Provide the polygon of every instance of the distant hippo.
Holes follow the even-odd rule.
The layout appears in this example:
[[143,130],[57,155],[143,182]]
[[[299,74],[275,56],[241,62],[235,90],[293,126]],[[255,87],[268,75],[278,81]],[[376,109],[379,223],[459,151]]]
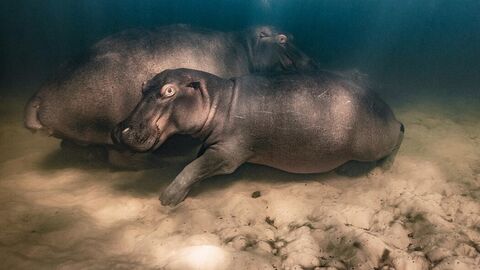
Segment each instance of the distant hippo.
[[71,141],[81,145],[112,145],[110,132],[116,124],[125,119],[140,100],[142,83],[165,69],[183,67],[199,69],[224,77],[238,76],[258,71],[303,70],[315,69],[315,63],[289,41],[289,35],[280,32],[269,26],[251,28],[244,31],[227,33],[181,25],[173,25],[159,28],[153,31],[141,30],[128,30],[108,37],[95,44],[83,58],[69,66],[51,82],[42,87],[30,100],[26,106],[24,122],[27,128],[33,130],[42,130],[53,136]]
[[261,164],[294,173],[318,173],[332,170],[350,161],[381,161],[385,164],[391,163],[402,142],[404,127],[395,117],[389,106],[380,99],[378,95],[344,76],[324,71],[305,74],[287,74],[263,76],[253,75],[230,79],[224,79],[205,72],[187,69],[165,70],[147,83],[142,100],[127,119],[119,124],[113,133],[114,140],[136,151],[152,151],[161,145],[166,139],[174,134],[189,134],[202,140],[204,144],[198,158],[185,167],[159,198],[163,205],[175,205],[183,200],[194,183],[215,175],[231,173],[245,162]]

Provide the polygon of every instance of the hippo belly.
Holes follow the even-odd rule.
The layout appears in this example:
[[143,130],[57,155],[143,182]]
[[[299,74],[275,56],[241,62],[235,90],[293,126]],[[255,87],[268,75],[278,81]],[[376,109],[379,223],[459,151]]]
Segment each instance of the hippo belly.
[[[325,74],[319,72],[319,75],[294,75],[276,76],[266,81],[262,78],[251,81],[248,77],[245,82],[239,82],[239,103],[235,123],[248,133],[250,148],[254,154],[248,161],[250,162],[269,166],[293,173],[318,173],[332,170],[351,160],[366,161],[378,160],[390,154],[397,144],[401,123],[397,121],[388,106],[375,94],[347,81]],[[259,84],[263,87],[253,87]]]
[[326,119],[317,119],[318,126],[304,126],[301,121],[286,127],[282,127],[278,125],[270,130],[268,139],[264,138],[254,142],[252,148],[254,155],[248,162],[265,165],[289,172],[294,173],[319,173],[329,171],[341,165],[349,160],[353,159],[350,142],[351,140],[341,136],[336,137],[335,134],[346,133],[348,132],[338,130],[334,133],[330,130],[323,129],[321,123]]
[[326,156],[321,153],[312,153],[315,155],[310,158],[305,158],[305,155],[293,155],[290,153],[285,155],[279,154],[274,158],[262,156],[256,156],[247,161],[248,162],[267,166],[275,168],[284,171],[292,173],[300,173],[304,174],[328,172],[338,167],[348,161],[348,159],[338,157]]

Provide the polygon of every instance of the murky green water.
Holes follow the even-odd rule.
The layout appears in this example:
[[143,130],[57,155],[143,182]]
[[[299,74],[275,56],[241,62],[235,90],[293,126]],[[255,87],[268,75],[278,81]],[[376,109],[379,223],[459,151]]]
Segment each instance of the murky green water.
[[[478,1],[256,1],[93,1],[5,1],[0,4],[0,79],[0,259],[5,269],[328,269],[438,269],[480,269],[480,5]],[[294,34],[296,44],[325,68],[340,70],[356,68],[367,74],[372,81],[381,86],[379,92],[406,127],[405,138],[392,171],[385,172],[376,169],[365,177],[347,178],[331,173],[315,175],[295,175],[260,166],[246,165],[233,174],[208,180],[196,186],[184,203],[173,209],[162,207],[157,200],[158,194],[182,168],[183,164],[169,163],[154,169],[134,171],[114,169],[106,163],[82,160],[59,151],[58,139],[29,133],[22,125],[23,106],[28,98],[59,65],[105,36],[127,28],[160,26],[174,23],[185,23],[222,30],[235,30],[258,24],[271,24]],[[260,190],[260,197],[251,195]]]

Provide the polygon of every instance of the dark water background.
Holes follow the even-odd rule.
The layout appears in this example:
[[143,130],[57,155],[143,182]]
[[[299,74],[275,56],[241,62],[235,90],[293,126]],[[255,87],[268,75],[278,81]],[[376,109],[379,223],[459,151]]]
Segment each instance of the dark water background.
[[[311,263],[303,268],[345,265],[345,269],[382,269],[391,263],[397,270],[428,269],[435,264],[435,269],[478,269],[480,254],[480,48],[480,0],[138,0],[0,0],[0,269],[169,269],[176,262],[203,261],[221,264],[223,257],[232,259],[231,269],[299,269],[293,265]],[[60,151],[59,140],[39,134],[32,135],[22,124],[23,107],[27,99],[58,66],[106,36],[125,29],[140,27],[151,28],[172,23],[184,23],[222,30],[240,30],[255,24],[271,24],[294,34],[296,44],[325,68],[340,70],[356,68],[370,75],[373,81],[385,86],[379,92],[405,126],[405,136],[393,168],[387,172],[376,169],[367,176],[348,178],[331,173],[317,175],[291,174],[263,166],[245,165],[233,174],[203,181],[193,188],[184,202],[176,209],[159,206],[158,196],[184,167],[182,162],[163,163],[151,170],[118,170],[96,159],[82,158],[70,151]],[[260,192],[261,197],[252,197],[254,192]]]
[[43,79],[54,71],[57,66],[105,36],[128,28],[141,27],[150,28],[164,24],[185,23],[221,30],[235,30],[258,24],[271,24],[294,34],[296,44],[325,67],[339,69],[357,68],[379,81],[398,85],[431,88],[478,89],[480,84],[480,0],[445,1],[439,0],[409,0],[405,1],[383,0],[356,1],[352,0],[258,0],[254,1],[238,0],[217,0],[203,1],[181,0],[176,1],[130,0],[28,0],[12,1],[8,0],[0,2],[0,80],[2,93],[23,94],[18,91],[34,92]]

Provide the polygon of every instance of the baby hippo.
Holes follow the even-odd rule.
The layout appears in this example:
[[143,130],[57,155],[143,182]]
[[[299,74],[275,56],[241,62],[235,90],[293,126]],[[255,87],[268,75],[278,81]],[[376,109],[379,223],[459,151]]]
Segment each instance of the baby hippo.
[[403,139],[404,127],[395,117],[389,106],[373,92],[340,75],[324,71],[305,74],[251,75],[230,79],[223,79],[209,73],[188,69],[163,70],[144,86],[143,98],[128,118],[119,124],[112,133],[113,140],[139,152],[153,151],[174,134],[188,134],[203,141],[203,146],[197,158],[184,168],[160,196],[161,204],[175,206],[184,199],[194,183],[215,175],[232,173],[245,162],[265,165],[294,173],[318,173],[332,170],[350,161],[385,161],[390,165]]

